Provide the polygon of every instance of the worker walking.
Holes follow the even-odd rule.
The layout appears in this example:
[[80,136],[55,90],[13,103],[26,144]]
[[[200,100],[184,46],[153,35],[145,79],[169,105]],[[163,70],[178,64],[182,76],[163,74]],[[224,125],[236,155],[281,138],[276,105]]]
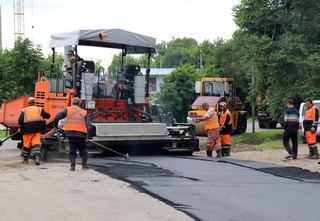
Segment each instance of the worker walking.
[[317,159],[319,158],[319,154],[316,142],[316,134],[319,116],[319,112],[318,108],[314,105],[312,99],[308,98],[305,99],[305,104],[307,108],[307,109],[304,116],[303,125],[305,131],[306,141],[309,147],[309,158],[312,159]]
[[[299,118],[299,114],[298,110],[294,107],[294,101],[290,98],[287,102],[287,107],[284,113],[284,125],[283,144],[284,146],[289,155],[284,158],[288,159],[297,159],[298,153],[298,138]],[[289,142],[290,138],[292,141],[292,149]]]
[[219,119],[221,131],[220,130],[220,134],[222,149],[222,156],[230,156],[231,142],[230,138],[232,130],[232,126],[231,115],[230,111],[228,110],[226,102],[220,102],[219,106],[221,111],[220,119]]
[[43,108],[35,106],[35,100],[32,96],[28,100],[28,107],[23,108],[18,119],[18,123],[22,133],[23,145],[22,153],[23,159],[23,163],[27,163],[31,153],[34,157],[36,165],[40,165],[41,148],[41,144],[40,140],[41,138],[41,134],[44,130],[46,125],[45,119],[50,119],[50,114],[43,110]]
[[70,169],[71,171],[75,171],[76,156],[77,148],[79,152],[82,159],[82,169],[89,169],[88,164],[87,166],[88,155],[86,143],[88,128],[88,124],[89,126],[87,115],[87,111],[81,108],[80,109],[81,98],[75,97],[72,101],[72,106],[66,108],[61,111],[56,115],[54,120],[54,124],[56,128],[60,119],[66,118],[66,121],[64,127],[65,132],[69,142],[69,149],[70,149],[68,154],[71,166]]
[[211,107],[210,108],[208,103],[204,103],[203,102],[202,107],[205,111],[207,111],[205,115],[203,117],[199,118],[192,119],[196,122],[205,121],[205,129],[207,132],[207,155],[208,157],[212,157],[212,151],[216,151],[217,155],[217,157],[222,157],[221,152],[220,131],[220,127],[218,119],[218,115],[215,110]]

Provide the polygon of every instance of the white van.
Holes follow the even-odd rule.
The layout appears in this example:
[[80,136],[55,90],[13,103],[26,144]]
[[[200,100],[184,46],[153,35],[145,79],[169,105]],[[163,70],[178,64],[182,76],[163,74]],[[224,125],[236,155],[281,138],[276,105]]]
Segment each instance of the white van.
[[[303,119],[307,108],[306,107],[305,103],[303,103],[305,102],[301,103],[299,110],[300,115],[299,118],[299,134],[300,136],[303,140],[305,143],[305,137],[303,125]],[[314,100],[313,103],[318,109],[320,112],[320,100]],[[320,137],[320,125],[318,125],[317,132],[317,137]]]

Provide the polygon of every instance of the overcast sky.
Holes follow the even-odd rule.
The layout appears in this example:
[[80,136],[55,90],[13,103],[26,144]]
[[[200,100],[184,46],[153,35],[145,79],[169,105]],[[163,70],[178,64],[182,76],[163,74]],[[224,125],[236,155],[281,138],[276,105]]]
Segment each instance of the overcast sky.
[[[127,30],[154,37],[157,39],[157,43],[164,41],[168,42],[173,38],[191,37],[201,42],[206,39],[212,41],[219,37],[227,39],[231,38],[232,34],[237,28],[233,20],[232,11],[232,7],[240,2],[240,0],[49,0],[24,0],[25,36],[30,38],[34,43],[42,45],[44,55],[50,53],[48,46],[49,44],[51,33],[55,33],[71,31],[80,29],[111,28],[118,28]],[[0,0],[2,15],[2,28],[3,48],[13,48],[14,38],[14,27],[13,0]],[[80,55],[86,59],[102,59],[104,65],[109,65],[112,58],[112,54],[119,51],[114,51],[105,52],[100,49],[87,57],[79,50]],[[100,57],[103,52],[104,57]]]

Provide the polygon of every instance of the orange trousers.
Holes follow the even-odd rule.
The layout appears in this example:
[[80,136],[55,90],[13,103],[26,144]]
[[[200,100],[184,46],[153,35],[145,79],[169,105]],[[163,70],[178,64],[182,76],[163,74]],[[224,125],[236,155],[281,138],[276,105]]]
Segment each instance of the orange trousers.
[[306,139],[306,141],[308,145],[313,144],[317,143],[316,142],[316,131],[315,133],[311,133],[311,131],[305,131]]
[[230,146],[231,145],[230,134],[222,134],[224,135],[220,135],[221,143],[221,145],[226,146]]
[[28,149],[32,147],[32,146],[39,145],[41,144],[41,140],[40,142],[41,137],[41,133],[40,132],[36,133],[26,134],[22,136],[23,138],[23,146]]

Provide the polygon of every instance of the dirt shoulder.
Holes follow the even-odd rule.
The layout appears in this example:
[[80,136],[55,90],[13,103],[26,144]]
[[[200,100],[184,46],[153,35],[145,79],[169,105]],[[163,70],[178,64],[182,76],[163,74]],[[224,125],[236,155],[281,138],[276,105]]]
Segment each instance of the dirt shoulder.
[[[298,152],[298,159],[296,160],[291,159],[286,161],[285,157],[287,153],[284,148],[277,150],[265,150],[261,151],[259,150],[255,150],[248,145],[237,145],[232,147],[231,154],[228,158],[235,159],[262,162],[272,163],[284,166],[297,167],[309,170],[313,172],[320,172],[320,164],[318,164],[319,160],[312,160],[308,158],[309,150],[306,144],[299,145]],[[207,154],[202,150],[194,154],[197,155],[204,156]]]

